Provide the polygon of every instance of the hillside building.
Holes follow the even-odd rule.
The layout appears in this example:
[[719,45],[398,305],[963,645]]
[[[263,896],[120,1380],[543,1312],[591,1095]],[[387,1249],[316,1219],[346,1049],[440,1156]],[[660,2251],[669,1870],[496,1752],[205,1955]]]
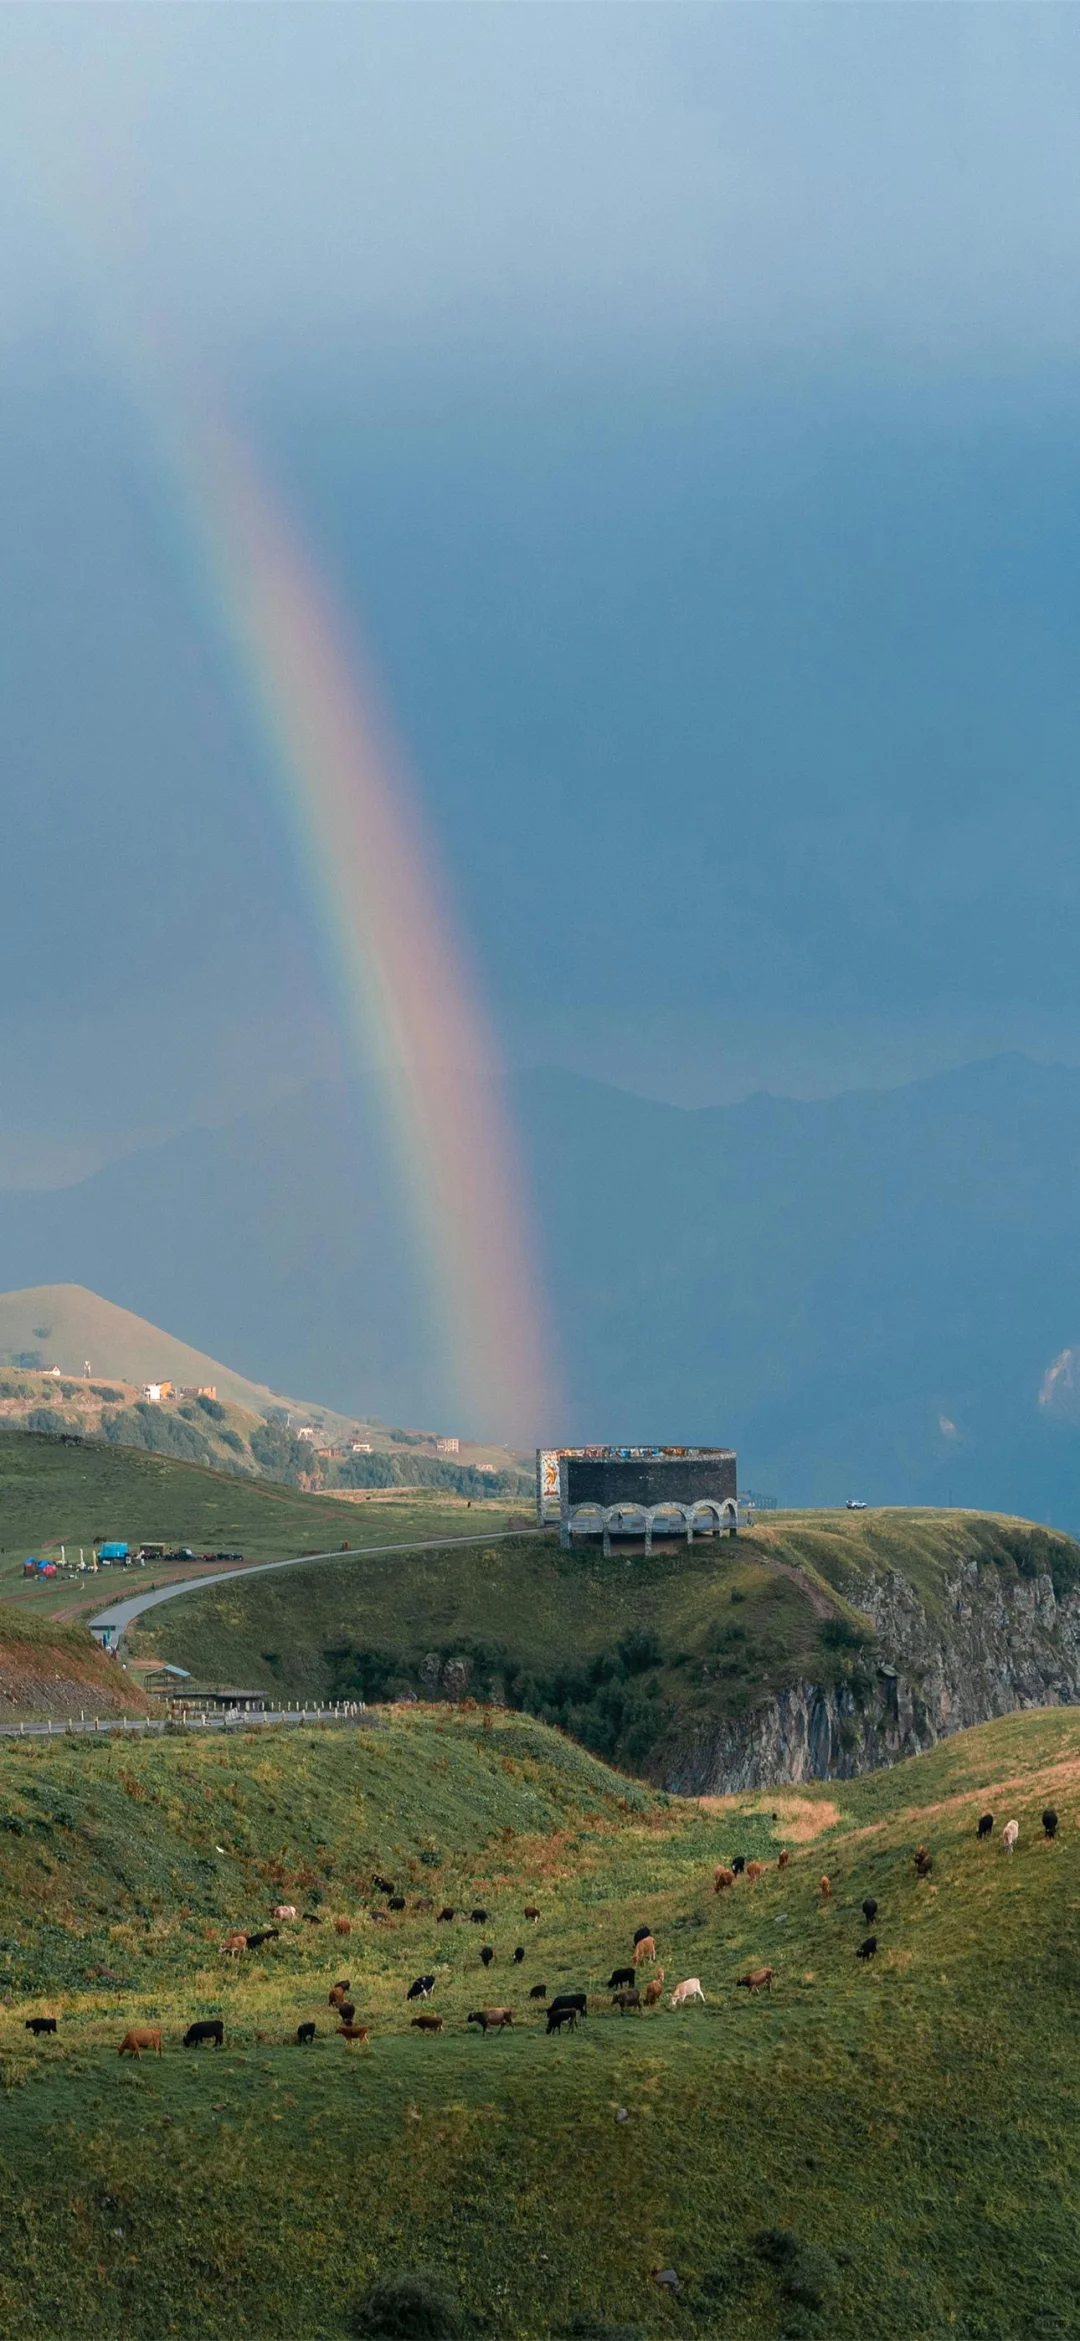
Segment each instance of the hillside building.
[[737,1461],[734,1450],[697,1447],[597,1447],[537,1451],[537,1515],[540,1526],[559,1522],[561,1543],[567,1548],[579,1536],[602,1537],[605,1554],[611,1550],[611,1538],[642,1540],[647,1554],[652,1548],[654,1535],[685,1535],[688,1544],[696,1535],[738,1532]]

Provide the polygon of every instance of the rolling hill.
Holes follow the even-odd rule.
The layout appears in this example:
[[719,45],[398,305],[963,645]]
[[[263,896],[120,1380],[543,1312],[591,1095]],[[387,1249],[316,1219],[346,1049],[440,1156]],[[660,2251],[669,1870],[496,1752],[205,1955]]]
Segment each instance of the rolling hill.
[[713,1793],[755,1784],[854,1775],[926,1747],[944,1734],[1023,1705],[1080,1700],[1080,1546],[1031,1524],[972,1513],[778,1514],[737,1539],[700,1540],[653,1553],[562,1552],[554,1539],[504,1537],[489,1547],[343,1559],[180,1598],[150,1613],[137,1644],[206,1677],[224,1673],[286,1696],[491,1699],[557,1724],[595,1752],[675,1790]]
[[[871,1779],[700,1806],[643,1791],[535,1722],[434,1709],[397,1713],[381,1730],[0,1748],[5,1857],[0,1869],[0,2322],[11,2341],[62,2331],[72,2341],[223,2341],[234,2334],[535,2341],[655,2341],[678,2332],[741,2341],[895,2334],[902,2341],[1066,2341],[1075,2329],[1075,2234],[1080,2205],[1080,2133],[1072,2017],[1080,1974],[1080,1720],[1066,1712],[1009,1717]],[[622,2016],[605,1986],[647,1918],[667,1977],[658,2007]],[[287,1923],[258,1952],[222,1957],[226,1928],[257,1929],[280,1894],[323,1922]],[[588,2021],[550,2039],[531,1988],[588,1991]],[[352,2049],[335,2036],[326,1993],[345,1974],[370,2040]],[[496,1964],[485,1978],[476,1927],[435,1921],[441,1902],[484,1906]],[[763,1878],[715,1896],[712,1866],[738,1852],[767,1864]],[[160,2024],[165,2052],[132,2066],[115,2052],[129,2024]],[[431,1971],[441,2037],[414,2030],[406,1984]],[[466,2015],[492,2001],[514,2007],[511,2031],[480,2038]],[[183,2049],[188,2023],[221,2017],[224,2048]],[[672,1982],[699,1976],[705,2004],[671,2011]],[[876,1900],[874,1959],[858,1961],[866,1896]],[[373,1872],[398,1882],[408,1907],[388,1917]],[[765,1964],[772,1989],[751,1995],[737,1980]],[[1049,1804],[1061,1815],[1057,1842],[1043,1842],[1039,1816]],[[34,2040],[25,2019],[54,2014],[56,2037]],[[1006,1816],[1021,1827],[1011,1860],[997,1842]],[[979,1845],[974,1821],[989,1803],[996,1834]],[[912,1848],[931,1849],[931,1877],[916,1881]]]

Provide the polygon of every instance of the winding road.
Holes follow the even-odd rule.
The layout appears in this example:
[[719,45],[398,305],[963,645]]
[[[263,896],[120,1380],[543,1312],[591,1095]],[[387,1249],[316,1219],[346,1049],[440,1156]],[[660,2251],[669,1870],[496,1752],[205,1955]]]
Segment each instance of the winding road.
[[168,1586],[114,1601],[87,1621],[90,1631],[110,1649],[115,1650],[131,1622],[155,1605],[240,1578],[246,1578],[323,1560],[357,1560],[389,1554],[485,1545],[515,1537],[540,1535],[540,1529],[531,1527],[467,1537],[424,1538],[415,1541],[353,1547],[345,1553],[338,1547],[324,1553],[308,1554],[186,1578]]

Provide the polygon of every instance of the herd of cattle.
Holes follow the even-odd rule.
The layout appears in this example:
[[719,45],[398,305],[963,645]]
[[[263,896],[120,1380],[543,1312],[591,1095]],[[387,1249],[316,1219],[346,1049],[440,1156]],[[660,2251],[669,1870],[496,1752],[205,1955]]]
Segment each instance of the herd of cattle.
[[[664,1994],[665,1968],[657,1964],[657,1945],[650,1925],[640,1925],[634,1934],[630,1965],[613,1968],[605,1989],[621,2015],[655,2008]],[[556,1994],[549,2002],[545,1981],[530,1986],[529,1997],[545,2017],[547,2035],[573,2029],[588,2015],[588,1994],[584,1989]],[[368,2041],[371,2026],[357,2022],[349,1978],[341,1978],[331,1986],[327,2002],[337,2020],[336,2033],[350,2045]],[[741,1878],[752,1888],[771,1865],[739,1855],[714,1869],[712,1886],[716,1895],[733,1890]],[[221,1947],[227,1957],[255,1951],[280,1938],[281,1923],[253,1931],[232,1930]],[[119,2044],[117,2055],[162,2054],[162,2031],[159,2025],[130,2026]],[[467,2014],[466,2023],[484,2033],[513,2028],[514,2010],[508,2005],[479,2008]],[[183,2035],[182,2046],[224,2045],[224,2021],[213,2018],[193,2021]],[[386,1912],[374,1907],[369,1914],[375,1922],[407,1909],[407,1898],[376,1872],[371,1885],[386,1896]],[[674,2010],[706,1999],[699,1978],[690,1976],[676,1985],[669,2001]],[[737,1978],[737,1986],[752,1995],[772,1988],[775,1970],[764,1964]],[[412,1980],[405,1993],[406,2003],[429,2002],[437,1986],[434,1970]],[[275,1922],[324,1923],[322,1916],[279,1902],[270,1914]],[[437,1914],[439,1924],[462,1918],[483,1927],[490,1913],[480,1906],[467,1911],[445,1905]],[[445,2017],[426,2008],[410,2021],[422,2033],[439,2034],[445,2030]],[[57,2034],[57,2017],[39,2014],[26,2020],[25,2028],[36,2037]],[[927,1846],[920,1845],[912,1856],[916,1882],[931,1877],[934,1862]],[[1011,1856],[1019,1838],[1019,1823],[1013,1818],[1001,1830],[1002,1852]],[[878,1935],[869,1932],[856,1948],[855,1956],[866,1963],[878,1953]],[[309,2046],[317,2036],[317,2023],[309,2019],[297,2025],[295,2039],[298,2046]],[[1044,1840],[1054,1841],[1060,1818],[1050,1807],[1041,1816]],[[995,1816],[987,1812],[978,1819],[976,1835],[981,1844],[993,1836]],[[878,1914],[878,1901],[869,1895],[859,1906],[868,1929]],[[486,1973],[496,1958],[494,1946],[484,1943],[478,1957]],[[433,1914],[433,1898],[421,1897],[413,1901],[413,1914]],[[818,1879],[821,1902],[831,1899],[832,1881],[824,1874]],[[340,1916],[331,1922],[337,1935],[349,1935],[352,1921]],[[532,1925],[540,1920],[539,1906],[528,1904],[522,1915]],[[520,1968],[526,1957],[525,1945],[516,1945],[510,1963]],[[782,1872],[791,1860],[787,1848],[779,1853],[775,1867]],[[656,1970],[642,1988],[639,1978],[646,1965]],[[256,2043],[267,2043],[269,2035],[257,2030]]]

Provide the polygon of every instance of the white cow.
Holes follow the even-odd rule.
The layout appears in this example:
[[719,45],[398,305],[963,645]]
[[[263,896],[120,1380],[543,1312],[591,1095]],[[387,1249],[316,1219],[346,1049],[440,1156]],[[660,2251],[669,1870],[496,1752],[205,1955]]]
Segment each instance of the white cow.
[[1002,1832],[1002,1843],[1004,1851],[1009,1854],[1013,1852],[1019,1833],[1019,1823],[1015,1820],[1010,1820],[1005,1826]]
[[296,1919],[297,1915],[296,1906],[281,1903],[273,1907],[271,1915],[274,1920]]
[[696,2000],[704,2004],[705,1996],[698,1978],[683,1980],[676,1988],[672,1996],[671,2004],[673,2008],[678,2008],[692,2001]]

